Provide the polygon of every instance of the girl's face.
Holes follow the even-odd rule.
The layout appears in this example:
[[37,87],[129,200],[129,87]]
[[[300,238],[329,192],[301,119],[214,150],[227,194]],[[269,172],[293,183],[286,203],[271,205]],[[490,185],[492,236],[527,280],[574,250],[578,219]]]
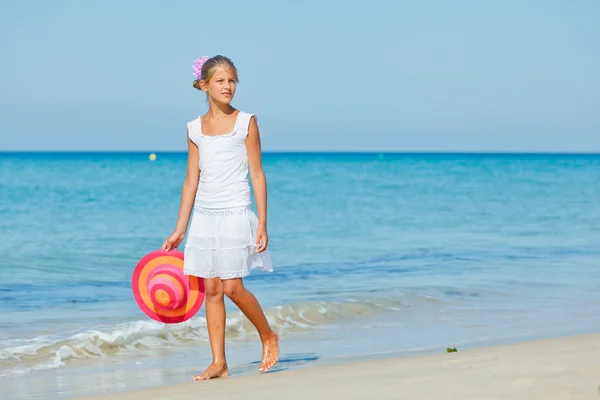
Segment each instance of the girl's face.
[[218,67],[208,83],[201,81],[201,88],[208,93],[208,95],[213,102],[220,104],[229,104],[232,100],[235,94],[236,86],[236,78],[230,68],[222,67]]

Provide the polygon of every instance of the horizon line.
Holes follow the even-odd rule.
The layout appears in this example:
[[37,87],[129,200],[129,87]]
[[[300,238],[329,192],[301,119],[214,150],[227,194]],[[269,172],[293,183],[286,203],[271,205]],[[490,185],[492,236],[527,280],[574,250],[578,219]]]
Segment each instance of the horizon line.
[[[600,151],[593,151],[589,152],[579,151],[519,151],[497,150],[395,150],[391,151],[379,150],[368,150],[364,151],[352,150],[276,150],[274,151],[262,151],[262,154],[361,154],[418,155],[456,155],[467,154],[471,155],[475,154],[484,155],[600,155]],[[0,150],[0,154],[102,154],[186,154],[188,150],[167,150],[163,151],[155,150]]]

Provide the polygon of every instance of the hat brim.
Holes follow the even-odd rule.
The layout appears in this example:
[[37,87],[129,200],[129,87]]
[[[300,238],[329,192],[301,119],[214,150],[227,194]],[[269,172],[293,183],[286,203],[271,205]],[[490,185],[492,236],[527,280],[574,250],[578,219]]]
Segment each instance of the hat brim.
[[[198,312],[203,302],[205,294],[204,284],[202,278],[183,274],[184,255],[181,251],[175,250],[166,251],[164,250],[156,250],[149,253],[140,260],[133,271],[132,282],[132,288],[135,299],[141,310],[149,317],[157,321],[168,324],[180,323],[189,319]],[[165,267],[176,270],[179,276],[178,278],[185,293],[184,298],[184,302],[176,309],[167,309],[155,303],[147,288],[148,278],[158,270]]]

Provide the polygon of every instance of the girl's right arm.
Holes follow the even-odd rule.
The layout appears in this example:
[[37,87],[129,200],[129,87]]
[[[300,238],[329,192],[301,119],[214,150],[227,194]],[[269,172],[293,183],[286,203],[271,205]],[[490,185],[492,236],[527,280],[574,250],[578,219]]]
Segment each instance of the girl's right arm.
[[186,177],[183,185],[178,218],[174,232],[167,238],[161,249],[168,251],[178,247],[185,237],[197,190],[200,172],[199,167],[199,152],[197,147],[191,140],[188,133],[188,161]]

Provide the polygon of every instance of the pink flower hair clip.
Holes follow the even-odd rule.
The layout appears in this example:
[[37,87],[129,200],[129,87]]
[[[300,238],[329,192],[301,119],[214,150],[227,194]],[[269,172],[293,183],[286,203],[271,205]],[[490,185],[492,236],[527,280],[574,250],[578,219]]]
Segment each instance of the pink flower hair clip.
[[193,73],[199,81],[201,79],[202,69],[202,67],[206,61],[208,61],[210,57],[206,56],[203,56],[198,59],[194,61],[192,68]]

